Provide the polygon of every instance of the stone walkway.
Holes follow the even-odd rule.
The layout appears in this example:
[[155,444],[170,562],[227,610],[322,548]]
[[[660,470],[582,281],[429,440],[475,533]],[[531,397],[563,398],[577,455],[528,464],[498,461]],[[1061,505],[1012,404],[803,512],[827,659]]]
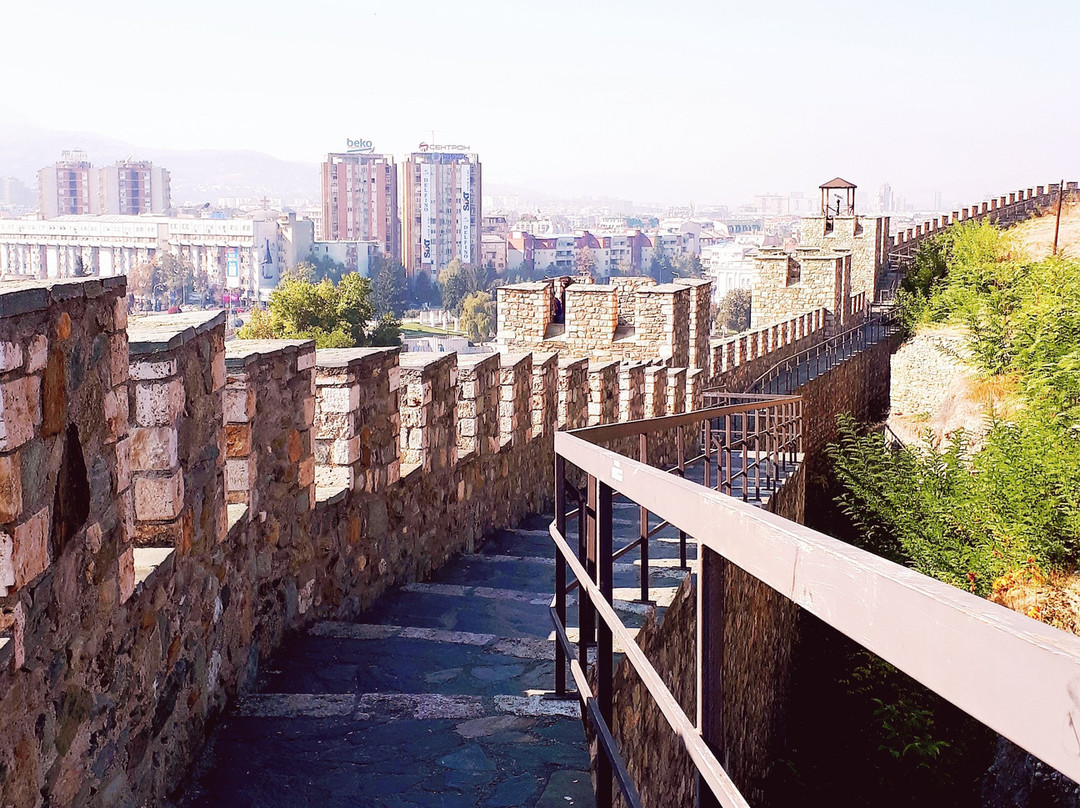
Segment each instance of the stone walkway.
[[[494,533],[477,553],[460,556],[436,573],[431,581],[404,586],[385,595],[358,623],[320,622],[288,642],[265,667],[258,690],[239,701],[221,721],[198,768],[178,801],[183,808],[246,807],[392,808],[490,806],[582,807],[595,805],[578,703],[544,697],[553,686],[553,635],[547,611],[554,582],[553,545],[546,530],[551,517],[534,517],[519,529]],[[651,541],[650,597],[668,604],[685,572],[678,569],[678,535],[666,530]],[[637,596],[636,552],[616,566],[616,604],[628,625],[640,625],[648,608],[628,600]],[[637,534],[637,507],[617,502],[615,524],[618,546]]]

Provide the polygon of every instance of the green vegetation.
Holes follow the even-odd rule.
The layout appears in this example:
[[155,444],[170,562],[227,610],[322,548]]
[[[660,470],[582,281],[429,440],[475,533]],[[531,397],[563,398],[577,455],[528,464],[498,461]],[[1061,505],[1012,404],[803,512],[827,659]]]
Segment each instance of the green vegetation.
[[314,284],[308,277],[295,273],[284,276],[269,297],[268,309],[254,309],[250,320],[237,334],[243,339],[288,338],[314,339],[318,348],[394,345],[398,343],[400,324],[390,313],[375,319],[375,308],[371,298],[371,281],[355,273],[345,274],[336,285],[326,278]]
[[1008,235],[985,222],[951,227],[942,237],[922,248],[902,290],[901,301],[907,323],[952,321],[967,325],[973,358],[982,373],[1015,392],[1016,404],[1007,418],[994,412],[984,445],[974,448],[965,434],[955,434],[944,452],[935,451],[930,444],[888,450],[880,437],[861,435],[854,422],[843,423],[841,441],[830,449],[836,473],[844,488],[839,501],[858,529],[857,541],[865,547],[939,579],[986,596],[994,595],[994,583],[1014,571],[1035,566],[1049,570],[1071,570],[1080,555],[1080,263],[1059,259],[1029,262],[1013,248]]
[[751,290],[747,288],[737,288],[729,291],[719,302],[714,320],[714,333],[736,333],[749,329],[751,320]]
[[496,303],[488,292],[476,292],[469,295],[463,300],[459,324],[461,328],[472,342],[480,342],[488,340],[494,335],[496,318]]
[[[1013,247],[1009,235],[986,223],[957,225],[921,249],[899,295],[905,322],[912,331],[924,323],[947,322],[967,326],[972,359],[985,378],[979,385],[1004,393],[988,414],[987,434],[977,442],[962,432],[952,433],[939,449],[929,433],[923,444],[894,448],[850,419],[842,420],[839,441],[829,448],[840,509],[849,519],[833,521],[830,530],[872,552],[1065,629],[1077,631],[1078,619],[1073,574],[1080,554],[1080,264],[1057,259],[1030,262]],[[805,800],[813,789],[835,804],[911,805],[979,805],[979,784],[994,756],[995,734],[896,670],[833,632],[813,624],[801,643],[792,726],[813,728],[793,731],[790,771],[780,771],[780,783]],[[851,719],[828,724],[835,714]]]

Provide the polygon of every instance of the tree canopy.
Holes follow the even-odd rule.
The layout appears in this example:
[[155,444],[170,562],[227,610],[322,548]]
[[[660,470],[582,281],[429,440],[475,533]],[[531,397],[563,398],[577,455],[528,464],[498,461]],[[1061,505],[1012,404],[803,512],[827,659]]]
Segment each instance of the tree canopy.
[[465,331],[469,339],[474,342],[486,341],[494,335],[496,315],[496,304],[489,292],[476,292],[464,297],[460,318],[460,328]]
[[242,339],[276,338],[283,339],[314,339],[318,348],[350,347],[397,344],[401,324],[390,314],[375,320],[375,308],[371,298],[371,281],[355,273],[347,273],[336,286],[326,278],[316,283],[292,273],[285,276],[271,293],[267,309],[254,310],[250,320],[237,334]]

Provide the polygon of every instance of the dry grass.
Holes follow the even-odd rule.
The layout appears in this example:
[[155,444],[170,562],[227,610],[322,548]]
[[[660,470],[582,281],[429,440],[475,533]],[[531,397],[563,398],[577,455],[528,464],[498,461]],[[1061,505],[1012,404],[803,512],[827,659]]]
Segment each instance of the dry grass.
[[[1009,231],[1014,237],[1019,248],[1032,260],[1041,260],[1051,255],[1055,228],[1056,208],[1052,208],[1038,218],[1029,220],[1013,227]],[[1063,210],[1059,238],[1059,254],[1074,259],[1080,259],[1080,202],[1066,200]]]
[[1020,613],[1068,632],[1080,635],[1080,574],[1060,572],[1044,573],[1032,560],[1027,566],[1011,571],[994,582],[990,600]]

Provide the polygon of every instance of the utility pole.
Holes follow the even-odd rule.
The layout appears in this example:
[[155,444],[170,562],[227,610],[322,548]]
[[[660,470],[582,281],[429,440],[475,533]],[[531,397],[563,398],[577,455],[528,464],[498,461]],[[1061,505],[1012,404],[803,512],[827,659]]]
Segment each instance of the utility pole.
[[1057,207],[1056,220],[1052,253],[1053,257],[1057,254],[1062,205],[1065,188],[1063,178],[1059,184],[1059,197]]

